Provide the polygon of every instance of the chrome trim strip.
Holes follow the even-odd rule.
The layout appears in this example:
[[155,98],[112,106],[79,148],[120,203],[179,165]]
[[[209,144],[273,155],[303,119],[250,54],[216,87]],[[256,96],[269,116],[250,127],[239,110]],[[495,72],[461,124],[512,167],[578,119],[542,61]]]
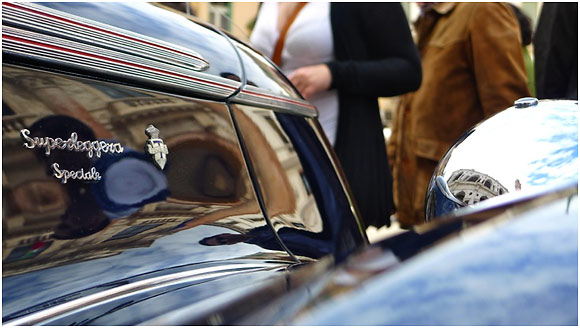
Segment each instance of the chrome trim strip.
[[95,72],[105,72],[114,76],[146,83],[162,84],[171,88],[225,98],[235,94],[231,99],[234,103],[247,104],[310,117],[317,117],[318,113],[315,107],[303,100],[277,94],[265,89],[247,85],[237,95],[241,82],[198,72],[207,68],[209,63],[198,54],[193,51],[152,38],[32,3],[16,3],[2,2],[2,51],[5,53]]
[[310,117],[318,117],[318,112],[316,108],[305,100],[291,98],[273,93],[266,90],[247,85],[242,89],[240,93],[232,97],[232,102],[237,103],[272,108],[272,109],[295,114],[299,114]]
[[2,26],[2,44],[3,52],[24,55],[30,57],[42,59],[49,59],[69,65],[101,71],[108,71],[122,76],[152,80],[156,82],[161,81],[195,89],[197,92],[208,93],[213,95],[228,96],[238,88],[240,83],[229,79],[211,80],[198,75],[194,76],[188,70],[130,55],[76,42],[28,31],[24,31],[13,27]]
[[3,24],[16,25],[23,29],[39,31],[44,34],[54,35],[59,37],[114,50],[170,64],[197,71],[202,71],[209,68],[209,62],[203,58],[197,52],[140,35],[131,32],[78,17],[49,8],[30,3],[3,3]]
[[135,293],[148,291],[173,285],[180,283],[194,283],[202,280],[222,277],[235,274],[239,274],[240,269],[245,273],[276,269],[286,267],[286,265],[264,263],[259,266],[255,264],[232,264],[203,268],[156,277],[147,279],[122,286],[117,287],[88,296],[55,306],[52,308],[40,311],[12,321],[3,323],[3,325],[10,326],[33,325],[39,325],[48,320],[53,320],[60,316],[66,315],[70,313],[90,306],[94,306],[117,299],[128,296]]

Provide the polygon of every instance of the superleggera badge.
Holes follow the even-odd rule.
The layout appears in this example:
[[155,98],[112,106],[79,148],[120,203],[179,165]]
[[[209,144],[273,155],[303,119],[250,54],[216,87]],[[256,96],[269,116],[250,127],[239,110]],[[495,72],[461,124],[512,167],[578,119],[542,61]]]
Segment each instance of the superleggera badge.
[[101,153],[122,153],[124,149],[120,143],[112,143],[98,140],[92,141],[84,141],[78,140],[78,135],[76,132],[72,132],[70,138],[67,139],[47,137],[30,137],[31,132],[27,129],[22,129],[20,132],[21,137],[25,140],[24,146],[29,149],[40,148],[44,148],[46,156],[50,155],[51,151],[55,149],[79,152],[86,152],[87,157],[91,158],[95,155],[100,158]]
[[168,149],[163,140],[159,138],[159,129],[155,128],[153,125],[149,125],[145,131],[145,133],[149,138],[146,143],[145,150],[152,158],[157,167],[162,171],[167,161]]

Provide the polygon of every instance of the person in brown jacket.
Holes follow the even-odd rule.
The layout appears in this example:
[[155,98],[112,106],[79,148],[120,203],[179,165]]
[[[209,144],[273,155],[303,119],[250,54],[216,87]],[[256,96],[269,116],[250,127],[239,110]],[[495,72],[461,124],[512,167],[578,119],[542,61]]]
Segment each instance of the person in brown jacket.
[[396,217],[402,228],[424,222],[424,198],[430,178],[438,162],[454,141],[475,124],[513,105],[515,100],[529,95],[518,21],[506,3],[431,3],[422,5],[422,13],[416,23],[417,43],[422,62],[423,80],[421,87],[415,92],[402,96],[394,118],[392,134],[387,147],[393,171]]

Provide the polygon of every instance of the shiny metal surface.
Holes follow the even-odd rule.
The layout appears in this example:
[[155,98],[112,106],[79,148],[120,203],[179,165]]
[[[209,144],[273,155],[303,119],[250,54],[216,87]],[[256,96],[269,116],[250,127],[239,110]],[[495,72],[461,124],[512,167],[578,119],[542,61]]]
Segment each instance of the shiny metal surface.
[[[290,289],[285,296],[268,302],[262,309],[249,313],[236,321],[225,321],[224,324],[255,325],[341,326],[392,325],[396,326],[453,325],[575,325],[578,320],[578,236],[578,184],[570,183],[536,195],[528,199],[518,199],[498,207],[464,209],[462,215],[425,224],[418,229],[403,232],[359,251],[342,264],[308,276],[307,281],[291,280]],[[177,321],[172,324],[203,324],[203,321]],[[308,266],[308,270],[317,267],[319,263]]]
[[[268,264],[259,262],[275,259],[288,266],[296,262],[283,249],[268,226],[255,196],[231,117],[225,104],[169,95],[4,65],[2,70],[3,80],[2,188],[3,206],[2,298],[4,321],[41,310],[52,305],[77,299],[94,289],[104,290],[114,287],[116,282],[168,270],[187,270],[187,266],[242,258],[258,260],[256,267],[269,268]],[[44,149],[27,149],[19,133],[23,129],[29,129],[31,137],[44,136],[68,138],[74,130],[80,140],[95,140],[120,143],[124,149],[123,153],[88,157],[83,153],[55,149],[47,156]],[[158,127],[169,150],[167,165],[163,171],[155,167],[143,149],[148,137],[142,132],[151,124]],[[71,171],[93,167],[103,176],[97,184],[74,179],[62,184],[52,175],[51,166],[54,162]]]
[[[556,101],[544,100],[535,105],[523,108],[512,107],[490,118],[469,131],[445,154],[435,171],[428,190],[426,204],[426,216],[427,220],[449,213],[457,208],[457,204],[464,206],[473,205],[485,200],[510,193],[525,191],[540,191],[565,182],[578,181],[578,101]],[[523,99],[519,106],[527,106],[528,100]],[[451,194],[444,192],[447,188]]]
[[[274,295],[282,295],[297,278],[289,273],[293,268],[325,256],[325,266],[343,259],[366,240],[354,213],[354,206],[321,138],[316,109],[302,98],[276,67],[253,50],[207,25],[145,3],[3,3],[3,136],[3,193],[2,312],[5,325],[136,325],[192,303],[201,316],[207,312],[266,284],[278,292],[261,294],[259,302],[247,302],[245,309],[254,311]],[[166,148],[144,148],[145,144],[162,140]],[[206,322],[220,324],[220,314],[216,312]],[[160,129],[160,134],[144,133],[150,125]],[[69,140],[83,146],[67,148]]]
[[[356,269],[364,272],[364,261],[358,267],[355,262],[350,269],[339,269],[335,276],[343,275],[342,283],[327,283],[328,288],[300,311],[277,324],[309,326],[366,325],[422,326],[427,325],[509,325],[578,325],[578,184],[574,183],[562,190],[552,190],[533,200],[505,209],[490,220],[460,233],[460,237],[451,239],[425,251],[392,269],[373,275],[365,281],[357,280]],[[386,264],[397,265],[397,259],[387,252],[369,255],[378,261],[382,258]],[[470,213],[474,217],[487,215],[474,209]]]
[[[182,16],[144,3],[74,3],[3,3],[3,39],[2,50],[10,62],[24,60],[34,62],[42,67],[58,67],[67,70],[78,70],[85,74],[118,79],[145,87],[162,87],[187,95],[200,95],[214,99],[223,99],[233,95],[233,102],[253,105],[315,117],[317,113],[316,109],[301,97],[274,65],[247,46],[215,31],[197,24]],[[212,67],[206,58],[212,58]]]
[[64,39],[74,40],[78,42],[90,44],[131,54],[141,57],[149,58],[155,61],[163,62],[184,68],[199,71],[205,70],[211,66],[209,62],[190,49],[186,49],[166,43],[158,39],[147,38],[140,34],[133,33],[68,14],[32,3],[3,3],[3,24],[20,27],[24,29],[41,31],[47,34],[56,35]]
[[24,30],[19,27],[3,26],[2,31],[3,44],[2,48],[3,52],[10,55],[23,56],[43,61],[48,60],[77,69],[83,69],[93,72],[106,73],[132,80],[140,79],[149,84],[154,83],[165,82],[169,87],[173,86],[181,88],[187,87],[190,92],[205,94],[212,96],[226,97],[234,93],[241,83],[224,78],[212,76],[208,74],[197,73],[193,70],[184,68],[141,56],[140,53],[127,53],[121,49],[108,49],[108,48],[71,40],[41,32]]
[[[301,326],[370,325],[573,325],[577,322],[578,226],[577,183],[571,183],[544,192],[527,199],[517,198],[501,205],[464,209],[462,215],[428,223],[418,229],[406,231],[363,249],[349,257],[347,261],[331,266],[323,260],[298,269],[289,275],[284,286],[267,283],[240,294],[201,313],[196,311],[200,305],[189,305],[147,322],[148,325],[297,325]],[[251,305],[255,302],[260,303],[259,308]]]
[[515,101],[514,103],[514,107],[517,108],[526,108],[534,106],[536,106],[540,103],[539,102],[537,98],[529,97],[525,97],[527,98],[521,98]]
[[101,25],[109,26],[157,40],[162,40],[162,43],[184,49],[188,53],[193,52],[212,64],[204,73],[214,76],[227,78],[225,74],[231,74],[240,77],[242,76],[242,70],[233,47],[222,35],[193,22],[181,15],[141,2],[110,2],[106,3],[92,2],[43,2],[38,5],[79,17],[81,22],[86,19]]
[[236,103],[245,104],[266,108],[276,111],[294,114],[298,114],[310,117],[317,117],[318,113],[316,108],[305,100],[295,99],[273,95],[271,92],[267,92],[251,86],[245,86],[240,92],[231,98],[232,101]]
[[258,271],[284,268],[288,265],[268,263],[257,264],[240,264],[215,265],[193,270],[180,272],[141,280],[133,283],[129,283],[87,296],[62,304],[54,306],[50,308],[3,324],[8,326],[37,325],[48,324],[49,321],[89,307],[93,307],[112,302],[127,297],[134,293],[151,292],[157,289],[161,289],[177,285],[189,285],[203,282],[208,280],[220,278],[231,275],[236,275]]

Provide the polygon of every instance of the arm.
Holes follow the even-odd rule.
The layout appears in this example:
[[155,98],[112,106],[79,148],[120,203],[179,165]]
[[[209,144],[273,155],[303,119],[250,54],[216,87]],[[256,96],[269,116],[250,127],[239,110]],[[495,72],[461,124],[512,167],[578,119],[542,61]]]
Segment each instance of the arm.
[[350,60],[344,61],[338,60],[324,64],[303,67],[296,70],[289,78],[302,94],[307,99],[318,92],[330,89],[337,89],[342,93],[376,97],[397,95],[416,90],[421,82],[421,65],[418,52],[413,42],[404,11],[399,3],[358,3],[354,4],[340,4],[350,6],[348,15],[356,15],[355,19],[351,20],[358,24],[359,38],[363,39],[369,59],[365,60]]
[[332,83],[330,87],[345,93],[367,96],[384,97],[393,96],[416,90],[421,84],[421,63],[417,49],[412,39],[408,23],[400,3],[361,3],[353,5],[359,9],[352,8],[353,15],[358,14],[358,21],[364,42],[367,48],[369,60],[359,60],[337,61],[327,63],[332,75]]
[[481,3],[474,12],[470,26],[471,48],[471,54],[478,95],[483,111],[484,116],[488,117],[504,109],[513,105],[514,101],[520,98],[530,96],[528,87],[518,23],[510,8],[502,3]]

